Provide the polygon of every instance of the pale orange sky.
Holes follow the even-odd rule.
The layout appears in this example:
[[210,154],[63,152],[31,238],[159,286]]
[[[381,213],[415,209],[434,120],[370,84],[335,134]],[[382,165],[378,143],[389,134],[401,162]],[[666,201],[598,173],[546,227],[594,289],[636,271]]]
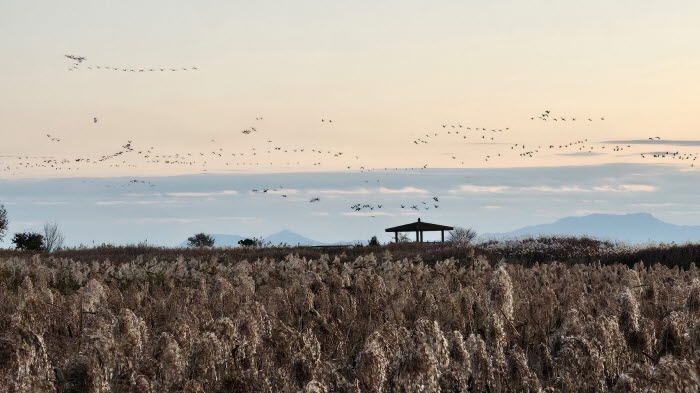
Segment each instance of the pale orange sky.
[[[570,165],[616,162],[645,162],[638,153],[671,150],[696,155],[699,146],[638,145],[616,153],[594,142],[659,137],[665,140],[699,140],[700,118],[696,110],[700,98],[699,3],[691,1],[664,2],[650,1],[511,1],[495,4],[467,1],[428,3],[415,1],[357,2],[348,3],[313,1],[283,2],[103,2],[99,1],[29,2],[12,0],[0,5],[0,82],[1,156],[46,156],[69,159],[113,153],[129,139],[137,150],[153,146],[161,154],[196,154],[221,148],[228,154],[273,146],[343,151],[343,158],[317,160],[309,153],[294,159],[272,154],[239,160],[249,165],[233,167],[224,159],[209,159],[205,165],[178,167],[140,162],[133,169],[94,165],[75,172],[29,168],[0,172],[0,177],[91,176],[176,174],[189,172],[323,170],[366,167],[488,167]],[[468,140],[442,135],[421,146],[412,142],[429,132],[443,132],[442,124],[511,130],[485,135],[501,145],[474,144],[482,134],[470,135]],[[575,153],[577,147],[545,152],[523,159],[510,146],[526,144],[526,151],[585,139],[601,155],[563,156],[556,153]],[[198,66],[199,71],[128,73],[86,69],[98,65],[133,68]],[[576,124],[530,121],[546,109],[559,116],[579,118]],[[84,55],[87,59],[78,71],[69,72],[70,63],[63,54]],[[0,167],[17,165],[17,159],[0,157]],[[253,125],[260,132],[244,136],[240,131]],[[47,132],[62,139],[59,144],[48,141]],[[320,122],[321,118],[334,120],[332,127]]]

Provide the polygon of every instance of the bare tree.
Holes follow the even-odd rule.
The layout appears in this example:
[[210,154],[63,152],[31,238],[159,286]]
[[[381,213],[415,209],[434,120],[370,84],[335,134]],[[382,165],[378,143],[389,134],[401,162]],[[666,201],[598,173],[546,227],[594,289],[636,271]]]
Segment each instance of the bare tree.
[[468,244],[472,242],[476,238],[477,234],[473,229],[469,228],[460,228],[458,227],[453,230],[449,232],[449,237],[448,239],[450,242],[462,244]]
[[398,240],[397,243],[407,243],[412,242],[412,241],[408,235],[409,234],[404,233],[400,233],[398,236]]
[[2,240],[7,230],[9,223],[7,216],[7,212],[4,206],[5,205],[0,204],[0,241]]
[[44,250],[47,252],[51,252],[59,250],[63,247],[65,239],[58,226],[56,223],[46,223],[43,228],[44,246]]

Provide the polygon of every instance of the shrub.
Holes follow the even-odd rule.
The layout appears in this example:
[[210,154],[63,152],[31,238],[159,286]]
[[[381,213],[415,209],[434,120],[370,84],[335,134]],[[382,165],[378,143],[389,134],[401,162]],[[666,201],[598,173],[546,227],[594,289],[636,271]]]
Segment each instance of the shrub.
[[372,237],[368,242],[368,246],[380,246],[380,244],[376,236],[372,236]]
[[238,241],[238,244],[243,247],[247,247],[254,248],[262,247],[263,243],[262,239],[261,239],[254,237],[252,239],[248,238],[241,240]]
[[22,233],[15,233],[12,243],[15,244],[15,248],[19,250],[36,251],[42,251],[44,247],[44,236],[38,233],[32,232],[26,232]]
[[214,247],[215,241],[213,237],[204,233],[198,233],[193,236],[188,238],[188,246],[191,247],[201,248],[204,247]]

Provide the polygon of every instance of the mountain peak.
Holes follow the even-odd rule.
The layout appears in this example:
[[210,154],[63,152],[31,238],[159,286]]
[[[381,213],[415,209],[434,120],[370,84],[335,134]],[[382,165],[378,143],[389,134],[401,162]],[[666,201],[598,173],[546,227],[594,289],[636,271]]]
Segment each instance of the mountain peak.
[[284,244],[292,246],[301,245],[323,245],[323,243],[317,241],[306,237],[287,229],[283,229],[266,237],[264,241],[273,245],[277,245]]
[[664,242],[675,242],[680,243],[690,241],[700,241],[700,226],[684,226],[667,223],[646,212],[624,214],[615,214],[595,213],[582,216],[572,216],[563,218],[551,223],[524,227],[511,232],[491,235],[497,237],[531,236],[538,235],[555,235],[588,236],[606,239],[623,241],[631,243]]
[[628,221],[643,220],[659,222],[664,222],[647,212],[639,212],[637,213],[624,213],[620,214],[600,213],[593,213],[585,215],[564,217],[556,221],[557,222],[575,221],[579,222],[584,221],[605,220],[610,221]]
[[267,237],[271,236],[278,235],[290,235],[299,236],[298,234],[288,229],[283,229],[270,235]]

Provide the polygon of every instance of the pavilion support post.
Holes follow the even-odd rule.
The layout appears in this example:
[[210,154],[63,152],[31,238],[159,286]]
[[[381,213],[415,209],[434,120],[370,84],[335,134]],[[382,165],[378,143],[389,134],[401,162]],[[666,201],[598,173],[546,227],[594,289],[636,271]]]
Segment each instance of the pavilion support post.
[[416,231],[416,242],[420,242],[420,236],[418,231]]
[[398,232],[395,232],[395,241],[397,244],[399,240],[398,236]]
[[424,233],[422,230],[420,233],[420,242],[423,243],[424,241]]
[[444,230],[442,230],[441,233],[441,242],[444,242],[445,240],[444,234]]

